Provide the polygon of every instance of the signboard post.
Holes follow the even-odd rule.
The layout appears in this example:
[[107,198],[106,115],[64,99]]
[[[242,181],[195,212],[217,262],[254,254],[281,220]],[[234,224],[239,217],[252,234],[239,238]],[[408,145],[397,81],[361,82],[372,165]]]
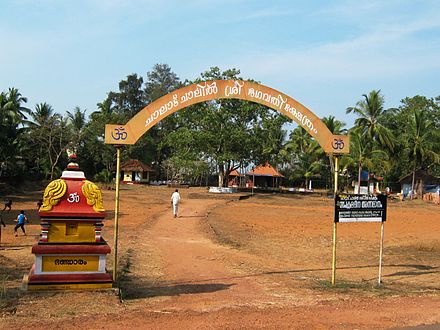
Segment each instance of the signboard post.
[[[337,234],[337,223],[336,220],[333,224],[333,234],[332,241],[333,239],[332,260],[332,286],[336,285],[335,284],[336,278],[336,256]],[[334,198],[336,198],[338,190],[338,186],[339,166],[339,159],[337,154],[335,157],[334,155]]]
[[117,159],[116,166],[116,173],[115,188],[116,192],[115,199],[115,208],[114,215],[115,213],[114,224],[114,248],[113,271],[113,281],[116,282],[117,280],[118,255],[118,233],[119,211],[119,199],[120,177],[120,163],[121,147],[117,145],[116,150],[117,154],[116,161]]
[[[338,223],[359,222],[381,222],[380,252],[379,255],[379,268],[378,283],[381,284],[381,276],[383,252],[384,228],[384,222],[386,221],[387,195],[362,195],[358,194],[354,195],[348,194],[335,195],[335,210],[334,225]],[[335,245],[334,246],[333,256],[336,254]],[[335,274],[335,262],[334,260],[333,271]],[[332,278],[332,283],[334,286],[334,275]]]
[[380,247],[379,264],[379,268],[378,283],[380,286],[381,282],[382,265],[383,251],[384,231],[384,221],[382,221],[381,224],[381,232]]

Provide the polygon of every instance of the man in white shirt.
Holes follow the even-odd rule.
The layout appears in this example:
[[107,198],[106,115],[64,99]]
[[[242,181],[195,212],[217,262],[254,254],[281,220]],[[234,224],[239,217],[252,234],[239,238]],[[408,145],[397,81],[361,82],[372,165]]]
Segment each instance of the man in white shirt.
[[173,213],[175,218],[177,218],[178,210],[178,206],[180,202],[181,198],[179,193],[177,188],[173,194],[172,193],[171,199],[171,203],[173,207]]

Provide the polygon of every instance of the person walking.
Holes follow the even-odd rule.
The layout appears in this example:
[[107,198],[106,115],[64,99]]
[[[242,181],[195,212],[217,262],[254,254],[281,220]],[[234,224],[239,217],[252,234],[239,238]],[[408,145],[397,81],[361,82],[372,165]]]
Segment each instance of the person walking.
[[172,193],[171,199],[171,203],[173,207],[173,210],[174,218],[177,218],[178,214],[178,207],[181,199],[180,195],[178,191],[178,189],[177,188],[173,194]]
[[6,210],[7,208],[9,212],[10,210],[11,212],[12,204],[12,200],[7,200],[9,201],[6,201],[4,205],[4,210],[3,208],[2,212]]
[[20,228],[21,228],[25,236],[26,236],[25,227],[24,229],[25,222],[28,223],[29,221],[24,213],[24,210],[21,210],[19,215],[17,217],[17,224],[14,228],[15,237],[18,237],[17,229]]

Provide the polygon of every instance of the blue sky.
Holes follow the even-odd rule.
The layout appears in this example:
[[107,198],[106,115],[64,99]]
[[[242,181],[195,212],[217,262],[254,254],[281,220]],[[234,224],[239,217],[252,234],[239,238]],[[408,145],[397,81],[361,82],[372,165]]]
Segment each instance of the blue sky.
[[361,99],[361,95],[375,89],[381,89],[386,101],[386,107],[397,107],[403,97],[418,95],[433,97],[440,95],[440,1],[403,0],[359,1],[301,1],[189,0],[181,1],[153,0],[139,1],[117,0],[64,0],[0,0],[0,91],[14,86],[29,99],[28,106],[32,108],[39,102],[49,102],[59,114],[78,106],[91,112],[96,109],[96,103],[103,101],[109,91],[117,91],[119,81],[133,72],[143,76],[157,63],[167,63],[182,80],[195,78],[212,66],[241,69],[243,78],[251,78],[287,94],[306,106],[320,117],[333,115],[351,125],[355,117],[345,114],[345,109]]

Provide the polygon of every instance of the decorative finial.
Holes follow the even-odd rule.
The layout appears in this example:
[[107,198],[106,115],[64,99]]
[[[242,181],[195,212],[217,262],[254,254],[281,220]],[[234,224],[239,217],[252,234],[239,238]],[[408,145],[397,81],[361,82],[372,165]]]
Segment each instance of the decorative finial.
[[66,150],[69,160],[69,162],[67,166],[67,170],[79,170],[79,166],[77,162],[77,157],[76,153],[74,149],[68,149]]

